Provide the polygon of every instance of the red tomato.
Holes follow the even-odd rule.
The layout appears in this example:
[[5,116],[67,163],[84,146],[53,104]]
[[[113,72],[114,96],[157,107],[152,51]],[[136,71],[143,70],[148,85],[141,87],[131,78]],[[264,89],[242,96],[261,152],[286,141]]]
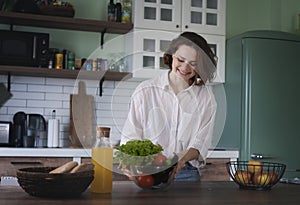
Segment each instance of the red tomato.
[[160,166],[164,164],[164,163],[167,159],[167,157],[162,154],[158,154],[155,158],[153,162],[154,165]]
[[140,175],[142,176],[138,176],[137,179],[137,183],[140,187],[145,188],[151,188],[149,187],[153,186],[154,182],[154,179],[152,175]]

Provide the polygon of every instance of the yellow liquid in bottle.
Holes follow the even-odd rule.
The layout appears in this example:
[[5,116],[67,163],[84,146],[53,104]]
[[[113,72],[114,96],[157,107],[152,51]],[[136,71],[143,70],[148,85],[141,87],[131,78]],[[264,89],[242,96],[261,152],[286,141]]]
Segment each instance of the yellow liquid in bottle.
[[112,191],[112,179],[113,159],[113,149],[111,148],[92,148],[92,162],[94,165],[94,179],[91,184],[91,191],[95,193],[111,193]]

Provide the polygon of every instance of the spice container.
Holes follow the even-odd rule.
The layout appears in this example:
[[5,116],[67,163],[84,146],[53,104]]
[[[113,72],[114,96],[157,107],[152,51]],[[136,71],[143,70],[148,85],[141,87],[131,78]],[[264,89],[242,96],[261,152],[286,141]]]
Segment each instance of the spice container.
[[58,69],[62,69],[63,67],[63,54],[61,53],[57,53],[56,56],[56,63],[55,68]]
[[97,135],[96,138],[96,142],[93,148],[92,149],[92,162],[94,165],[94,179],[91,185],[91,191],[95,193],[111,193],[112,191],[112,180],[113,158],[113,150],[112,146],[110,142],[110,128],[108,127],[97,127],[96,131]]
[[131,23],[132,8],[132,4],[131,0],[123,0],[122,3],[122,23]]
[[74,70],[75,68],[75,54],[73,52],[69,51],[67,61],[67,69]]

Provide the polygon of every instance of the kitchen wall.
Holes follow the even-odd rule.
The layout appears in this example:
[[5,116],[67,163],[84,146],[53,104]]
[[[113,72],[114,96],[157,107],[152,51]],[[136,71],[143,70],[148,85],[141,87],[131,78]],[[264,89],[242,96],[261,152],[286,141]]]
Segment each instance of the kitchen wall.
[[[0,121],[12,121],[13,114],[20,111],[43,114],[48,119],[51,115],[52,110],[55,109],[58,117],[61,121],[61,142],[62,146],[68,146],[69,140],[69,114],[70,103],[69,99],[71,93],[76,93],[76,80],[67,79],[47,78],[30,77],[12,76],[12,80],[11,89],[13,96],[0,110]],[[228,38],[246,31],[259,29],[278,30],[297,33],[298,23],[298,13],[300,13],[300,0],[227,0],[227,21],[226,25],[227,29],[226,34]],[[95,95],[97,120],[97,125],[107,125],[113,127],[112,136],[115,142],[120,136],[120,129],[128,111],[129,98],[134,89],[143,79],[131,79],[128,81],[122,82],[112,81],[104,81],[104,92],[102,97],[97,97],[98,89],[98,82],[92,81],[88,82],[88,94]],[[66,48],[75,52],[78,57],[82,58],[87,57],[93,52],[99,48],[100,40],[100,34],[88,32],[83,32],[36,28],[16,26],[16,30],[25,30],[49,32],[51,37],[50,47]],[[86,18],[106,20],[106,0],[91,0],[87,1],[77,0],[69,0],[74,4],[76,11],[75,18]],[[104,39],[106,43],[115,38],[119,35],[106,34]],[[0,82],[7,83],[7,76],[0,75]],[[118,44],[117,50],[123,50],[122,45]],[[7,25],[0,25],[0,28],[7,28]]]
[[[51,118],[51,114],[53,110],[56,110],[56,115],[60,122],[60,127],[61,131],[60,136],[60,145],[63,147],[68,147],[70,142],[69,138],[70,116],[70,94],[77,94],[77,81],[72,79],[45,78],[41,77],[28,77],[12,76],[11,91],[13,96],[0,110],[0,121],[12,121],[14,113],[21,111],[28,113],[33,113],[42,114],[47,120]],[[95,96],[95,108],[94,113],[96,117],[97,125],[112,127],[111,136],[113,143],[116,143],[120,136],[120,130],[127,115],[128,111],[130,97],[135,88],[141,81],[141,79],[130,79],[130,80],[118,82],[112,81],[104,81],[103,88],[103,93],[101,97],[99,95],[98,81],[85,81],[87,88],[87,94]],[[7,78],[6,76],[0,75],[0,82],[6,82]]]
[[227,0],[226,27],[226,37],[229,38],[249,30],[265,29],[268,30],[276,30],[299,34],[299,21],[298,16],[300,13],[300,0]]

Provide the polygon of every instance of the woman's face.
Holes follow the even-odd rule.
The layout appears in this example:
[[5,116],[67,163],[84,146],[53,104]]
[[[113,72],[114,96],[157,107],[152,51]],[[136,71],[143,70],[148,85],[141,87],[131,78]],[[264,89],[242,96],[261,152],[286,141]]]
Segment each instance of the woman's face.
[[182,78],[188,83],[189,83],[191,78],[192,78],[196,75],[196,71],[195,70],[197,66],[197,53],[195,49],[189,46],[185,45],[181,45],[178,49],[173,55],[172,68],[172,72],[173,72],[177,75]]

